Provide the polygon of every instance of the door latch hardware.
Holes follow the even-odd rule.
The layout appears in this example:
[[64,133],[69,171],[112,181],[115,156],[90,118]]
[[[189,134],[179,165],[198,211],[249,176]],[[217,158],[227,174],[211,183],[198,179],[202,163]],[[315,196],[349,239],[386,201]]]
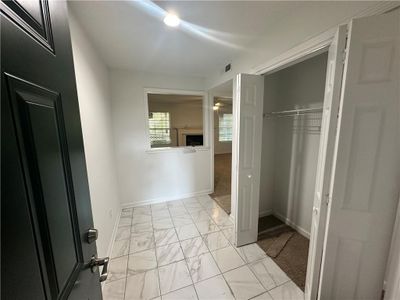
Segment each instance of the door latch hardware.
[[98,230],[93,228],[90,228],[87,233],[87,241],[89,244],[92,243],[97,240],[98,236]]
[[97,258],[97,256],[93,255],[95,256],[92,256],[89,266],[90,266],[92,272],[95,272],[99,266],[103,266],[99,281],[102,282],[106,280],[108,276],[108,269],[109,257],[101,258]]

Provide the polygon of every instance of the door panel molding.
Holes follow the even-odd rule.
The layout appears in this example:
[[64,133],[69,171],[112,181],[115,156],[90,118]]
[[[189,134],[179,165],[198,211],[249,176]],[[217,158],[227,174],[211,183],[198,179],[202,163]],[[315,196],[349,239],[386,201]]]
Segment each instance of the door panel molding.
[[[16,24],[20,28],[51,52],[55,54],[54,43],[52,32],[49,9],[47,0],[36,0],[36,7],[30,9],[34,9],[38,15],[34,16],[34,13],[25,8],[16,0],[5,1],[1,0],[0,7],[1,12]],[[35,4],[34,0],[31,0],[31,5]]]
[[242,170],[251,170],[254,165],[254,149],[245,146],[248,145],[256,138],[254,134],[254,130],[256,121],[254,116],[245,116],[243,119],[243,134],[242,134],[245,141],[245,142],[241,144],[242,148],[243,158],[243,162],[241,166]]
[[[37,251],[46,292],[49,298],[63,297],[63,295],[68,295],[84,264],[77,217],[68,153],[65,136],[64,120],[61,105],[61,97],[58,93],[19,78],[9,74],[4,74],[7,85],[10,105],[18,140],[20,156],[24,172],[25,185],[27,190],[31,221],[34,231]],[[50,198],[46,203],[46,198],[56,195],[44,195],[42,177],[45,172],[41,169],[38,148],[46,147],[46,141],[38,139],[37,133],[40,128],[35,128],[33,114],[40,114],[47,115],[54,119],[54,132],[56,136],[56,145],[59,149],[59,162],[56,155],[47,161],[46,167],[51,162],[54,168],[58,161],[59,171],[63,172],[64,177],[53,182],[60,184],[59,189],[64,193],[66,203],[60,202],[56,205],[64,205],[68,213],[66,220],[61,216],[50,216],[48,206],[54,202],[54,198]],[[71,232],[52,232],[52,228],[60,230],[56,222],[61,222],[66,230],[72,228]],[[65,252],[57,254],[62,249],[68,253],[75,252],[75,257],[69,257],[69,268],[65,265],[68,258]],[[71,245],[66,244],[68,237],[67,233],[69,233]]]
[[[385,118],[385,114],[381,107],[374,105],[363,104],[354,106],[351,115],[352,122],[351,127],[346,129],[351,131],[351,138],[349,141],[349,157],[347,167],[346,178],[351,177],[344,184],[345,192],[341,208],[342,209],[367,212],[371,210],[371,205],[372,197],[376,195],[374,182],[376,178],[377,169],[380,146],[382,138],[382,130],[384,126]],[[368,161],[373,164],[372,168],[367,167],[364,161]],[[364,150],[363,156],[360,158],[359,153]],[[363,176],[357,176],[357,174],[363,174]]]
[[[88,230],[94,227],[91,207],[81,123],[77,95],[66,1],[30,0],[1,0],[0,4],[1,16],[1,59],[2,63],[1,82],[2,182],[1,220],[2,240],[2,284],[1,297],[7,299],[101,299],[101,287],[98,268],[92,269],[89,264],[97,254],[96,243],[88,243],[87,236]],[[54,52],[53,40],[57,47],[57,56]]]
[[400,173],[399,144],[399,49],[400,12],[398,10],[383,15],[354,19],[350,24],[344,68],[343,81],[336,139],[334,160],[325,243],[325,249],[322,261],[319,299],[377,299],[381,297],[384,286],[385,272],[398,202]]
[[232,210],[234,213],[236,237],[236,245],[239,246],[255,242],[258,235],[259,199],[261,148],[262,123],[264,78],[258,75],[238,74],[234,82],[235,90],[233,101],[234,101],[234,118],[232,150],[232,191]]

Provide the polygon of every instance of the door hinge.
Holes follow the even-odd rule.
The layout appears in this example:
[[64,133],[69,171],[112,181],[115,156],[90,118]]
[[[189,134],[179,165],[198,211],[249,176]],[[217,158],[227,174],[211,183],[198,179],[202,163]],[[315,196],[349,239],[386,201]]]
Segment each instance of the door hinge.
[[348,41],[349,43],[348,34],[348,28],[346,34],[345,46],[342,52],[342,64],[344,65],[345,63],[348,51]]
[[347,54],[347,48],[345,48],[342,53],[342,64],[344,65],[346,60]]
[[385,296],[387,282],[385,279],[383,282],[383,286],[381,294],[381,300],[384,300]]
[[325,199],[326,205],[328,205],[330,201],[330,194],[328,193],[326,194],[325,195]]

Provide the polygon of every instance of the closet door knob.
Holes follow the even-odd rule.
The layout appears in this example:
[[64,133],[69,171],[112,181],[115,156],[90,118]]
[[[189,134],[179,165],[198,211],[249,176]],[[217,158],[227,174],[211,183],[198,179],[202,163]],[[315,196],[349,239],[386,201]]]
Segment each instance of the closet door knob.
[[246,176],[250,179],[253,177],[251,176],[253,175],[249,174]]

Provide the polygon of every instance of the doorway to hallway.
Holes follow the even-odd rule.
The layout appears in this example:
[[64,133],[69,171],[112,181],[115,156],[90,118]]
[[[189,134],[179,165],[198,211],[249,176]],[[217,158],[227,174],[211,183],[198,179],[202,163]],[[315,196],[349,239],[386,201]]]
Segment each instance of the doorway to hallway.
[[213,100],[214,140],[214,191],[210,195],[224,210],[227,214],[231,214],[231,194],[232,150],[232,133],[233,117],[232,113],[233,109],[232,97],[224,96],[216,96]]
[[223,208],[226,213],[231,214],[231,171],[232,153],[225,153],[223,154],[214,154],[214,192],[210,196]]

